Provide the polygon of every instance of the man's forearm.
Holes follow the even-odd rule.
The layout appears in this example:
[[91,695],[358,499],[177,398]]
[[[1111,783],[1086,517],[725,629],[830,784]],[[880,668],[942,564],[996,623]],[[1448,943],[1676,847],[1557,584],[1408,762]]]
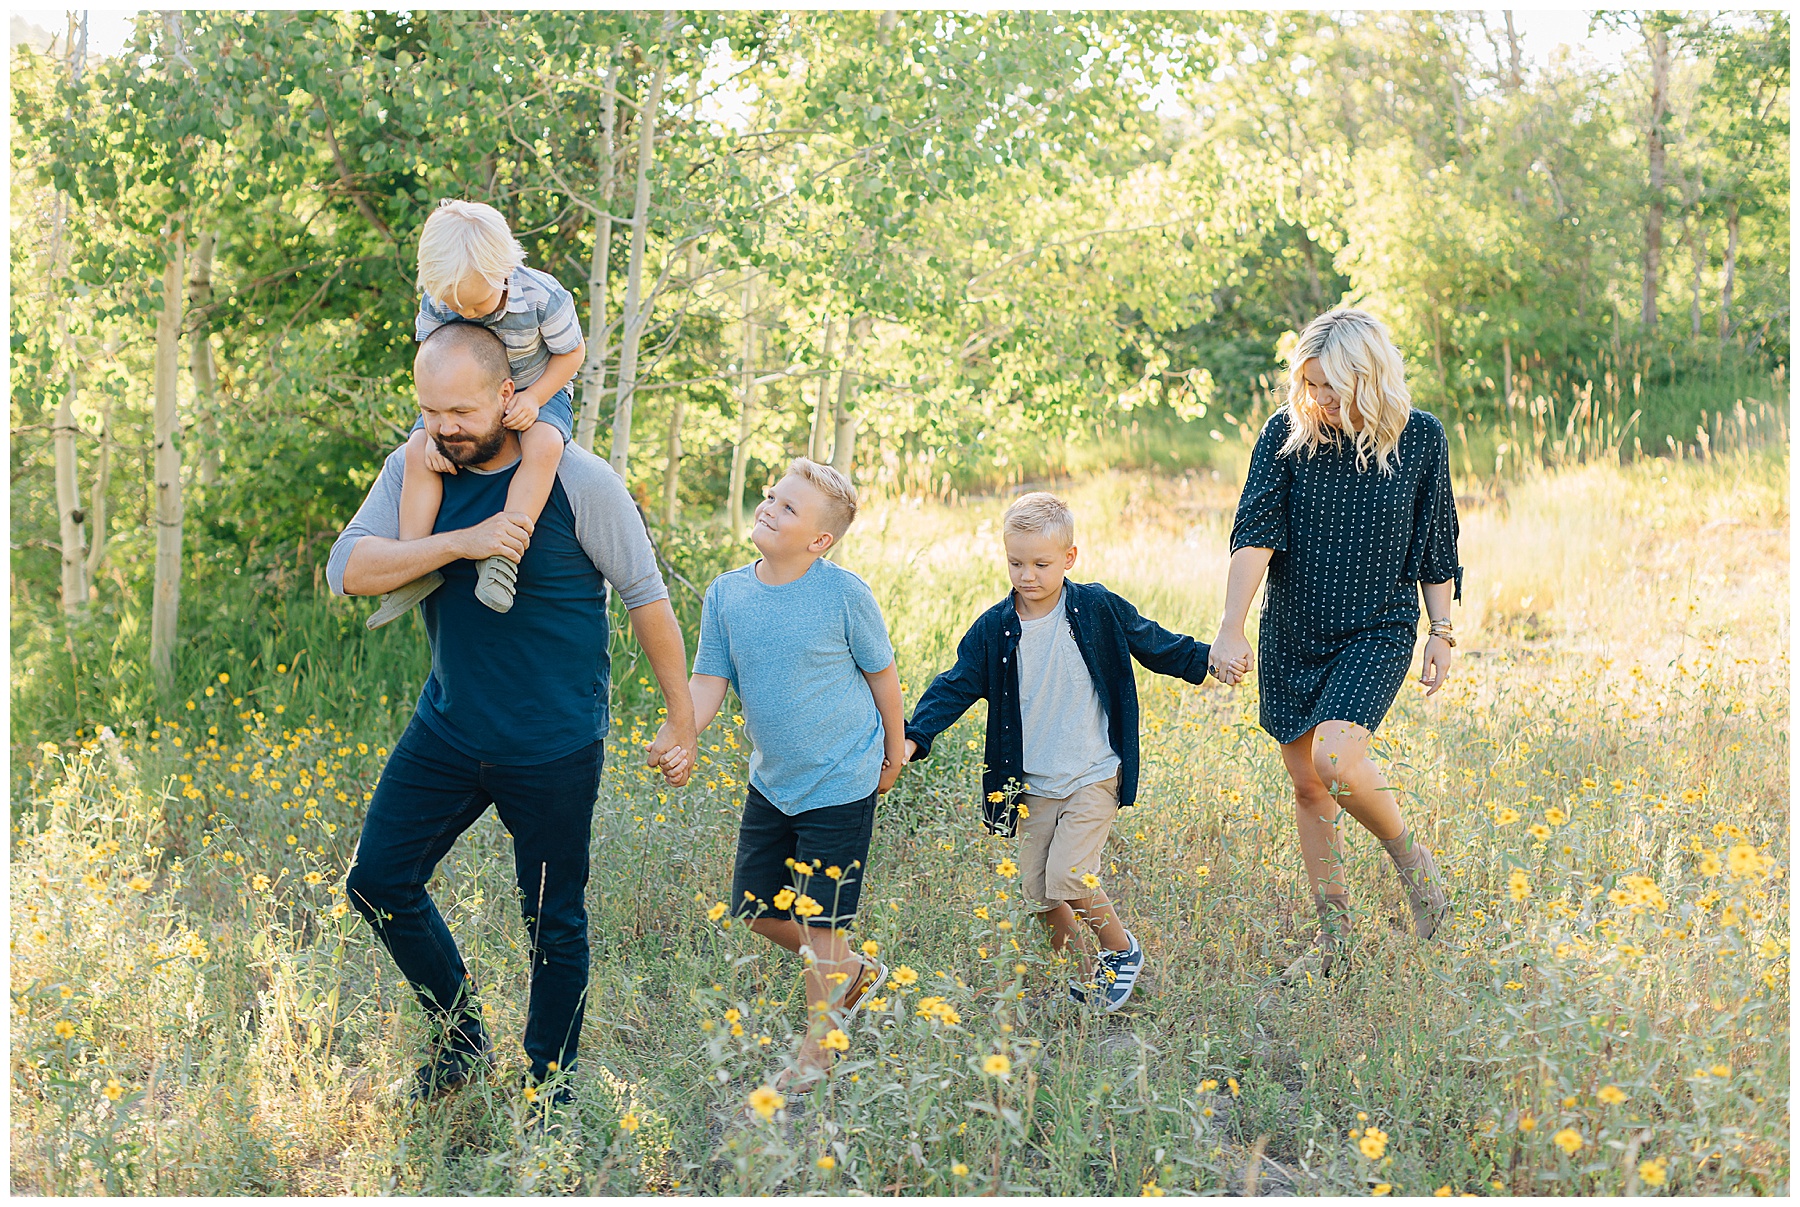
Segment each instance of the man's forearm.
[[681,632],[668,601],[664,599],[632,609],[628,613],[634,634],[645,653],[664,699],[670,725],[691,735],[694,729],[694,705],[689,687],[685,648]]
[[406,541],[371,535],[362,536],[352,548],[344,568],[343,587],[345,595],[364,596],[384,594],[462,557],[455,532],[433,534],[421,539]]

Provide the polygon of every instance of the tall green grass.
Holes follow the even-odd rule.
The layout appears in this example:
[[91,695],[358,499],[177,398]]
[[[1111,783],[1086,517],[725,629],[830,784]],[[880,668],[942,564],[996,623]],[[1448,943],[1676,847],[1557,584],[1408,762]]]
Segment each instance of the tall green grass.
[[[1346,977],[1276,995],[1261,986],[1311,935],[1286,783],[1250,692],[1175,684],[1141,673],[1146,769],[1142,802],[1116,823],[1102,872],[1152,963],[1134,1007],[1102,1019],[1066,1007],[1057,965],[999,867],[1011,846],[978,830],[979,708],[882,805],[857,935],[918,975],[861,1016],[835,1079],[763,1120],[748,1105],[803,1025],[797,963],[707,914],[727,886],[746,757],[741,730],[722,722],[692,785],[670,792],[642,768],[636,749],[656,721],[651,698],[621,699],[591,845],[593,977],[574,1134],[542,1138],[524,1130],[517,1043],[528,981],[505,832],[490,815],[463,837],[433,883],[500,1037],[502,1073],[438,1107],[413,1113],[385,1096],[416,1061],[422,1036],[411,994],[342,897],[342,875],[405,695],[329,675],[400,673],[399,633],[361,634],[354,604],[285,613],[286,635],[341,633],[334,665],[283,640],[186,679],[187,694],[131,735],[21,750],[12,883],[13,1186],[39,1193],[1230,1193],[1246,1188],[1307,1193],[1787,1193],[1789,1166],[1787,722],[1785,457],[1731,451],[1709,462],[1593,463],[1525,477],[1465,510],[1463,559],[1470,566],[1455,679],[1431,700],[1406,689],[1379,737],[1413,827],[1440,852],[1457,911],[1443,941],[1421,946],[1404,934],[1405,902],[1374,841],[1348,834],[1358,944]],[[1234,482],[1196,471],[1176,477],[1114,473],[1071,485],[1082,552],[1075,576],[1108,582],[1162,622],[1207,636],[1217,619]],[[947,662],[965,624],[1004,591],[995,498],[951,506],[899,498],[872,504],[840,556],[873,585],[894,635],[909,699]]]

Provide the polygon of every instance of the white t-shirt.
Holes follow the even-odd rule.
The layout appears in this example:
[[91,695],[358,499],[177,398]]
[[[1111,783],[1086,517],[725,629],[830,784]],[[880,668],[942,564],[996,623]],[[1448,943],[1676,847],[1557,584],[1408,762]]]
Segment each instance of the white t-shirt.
[[1066,591],[1052,611],[1032,621],[1022,618],[1018,653],[1024,772],[1031,795],[1052,799],[1066,798],[1082,787],[1108,779],[1121,765],[1109,742],[1105,709],[1066,619]]

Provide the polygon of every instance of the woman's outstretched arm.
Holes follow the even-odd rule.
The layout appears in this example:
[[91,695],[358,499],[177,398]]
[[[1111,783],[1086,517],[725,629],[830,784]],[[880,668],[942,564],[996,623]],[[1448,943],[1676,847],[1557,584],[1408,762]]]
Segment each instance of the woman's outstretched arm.
[[1254,668],[1254,654],[1243,630],[1252,599],[1261,582],[1274,550],[1247,546],[1234,551],[1229,568],[1225,604],[1217,636],[1211,644],[1209,662],[1215,675],[1228,684],[1236,685]]

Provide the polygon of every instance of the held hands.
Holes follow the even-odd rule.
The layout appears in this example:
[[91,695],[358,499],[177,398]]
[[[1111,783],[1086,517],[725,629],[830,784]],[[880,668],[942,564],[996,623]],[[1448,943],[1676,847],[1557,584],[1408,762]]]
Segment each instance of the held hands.
[[681,787],[688,781],[694,768],[697,737],[694,733],[683,734],[676,731],[670,722],[665,721],[646,748],[646,765],[660,769],[670,787]]
[[1424,647],[1420,682],[1426,687],[1425,696],[1432,695],[1441,688],[1447,679],[1454,655],[1451,645],[1440,637],[1430,637]]
[[535,424],[541,406],[532,401],[522,393],[515,393],[507,403],[502,416],[502,426],[514,431],[525,431]]
[[1222,682],[1235,687],[1254,669],[1254,653],[1248,640],[1241,632],[1229,633],[1221,630],[1210,647],[1208,662],[1210,672]]
[[478,561],[490,556],[503,556],[518,564],[529,545],[534,524],[527,512],[505,511],[491,516],[471,528],[460,530],[457,534],[459,555],[468,559]]
[[907,764],[911,762],[919,746],[913,739],[905,739],[902,754],[897,766],[891,758],[884,758],[877,789],[878,794],[885,794],[892,789]]

